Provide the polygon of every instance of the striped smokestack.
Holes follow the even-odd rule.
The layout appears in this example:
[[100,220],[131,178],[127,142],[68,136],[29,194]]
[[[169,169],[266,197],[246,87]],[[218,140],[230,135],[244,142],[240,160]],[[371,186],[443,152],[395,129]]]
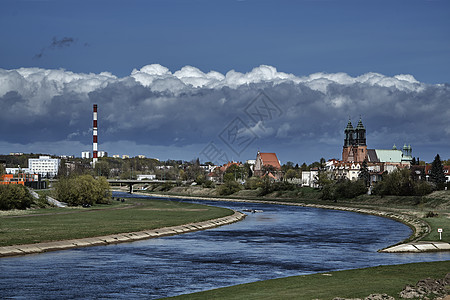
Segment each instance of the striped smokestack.
[[93,107],[93,159],[92,163],[94,168],[95,166],[95,165],[98,159],[98,149],[97,142],[98,144],[97,133],[97,104],[94,104]]

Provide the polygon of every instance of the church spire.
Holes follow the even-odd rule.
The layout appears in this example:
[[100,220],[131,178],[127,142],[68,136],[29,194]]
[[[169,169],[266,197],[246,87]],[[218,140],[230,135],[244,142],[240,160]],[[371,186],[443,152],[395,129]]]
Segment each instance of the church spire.
[[354,129],[350,119],[350,116],[349,119],[347,126],[344,131],[345,135],[344,143],[344,147],[347,147],[353,144],[354,136]]
[[361,115],[359,121],[355,130],[356,134],[356,144],[362,146],[366,146],[366,130],[362,122]]

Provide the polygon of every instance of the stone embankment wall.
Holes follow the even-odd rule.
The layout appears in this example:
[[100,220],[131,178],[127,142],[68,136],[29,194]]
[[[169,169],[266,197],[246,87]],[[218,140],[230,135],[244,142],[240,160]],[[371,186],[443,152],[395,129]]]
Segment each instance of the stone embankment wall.
[[246,215],[240,212],[235,211],[233,215],[216,219],[183,225],[161,228],[159,229],[147,230],[136,232],[116,234],[105,236],[78,239],[52,242],[31,244],[0,247],[0,257],[20,255],[37,253],[83,247],[104,245],[120,243],[173,235],[208,229],[233,223],[242,220]]

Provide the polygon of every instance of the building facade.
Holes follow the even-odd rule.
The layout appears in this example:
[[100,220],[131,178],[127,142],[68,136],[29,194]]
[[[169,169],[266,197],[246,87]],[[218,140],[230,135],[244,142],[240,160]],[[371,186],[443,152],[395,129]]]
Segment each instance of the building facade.
[[28,167],[31,173],[39,174],[39,175],[47,177],[52,177],[57,176],[60,163],[60,159],[56,159],[52,158],[49,156],[41,156],[38,158],[32,158],[28,159]]
[[354,180],[358,179],[359,174],[362,167],[362,163],[366,161],[370,176],[370,182],[379,181],[384,171],[389,173],[399,168],[409,168],[412,160],[412,147],[405,144],[401,151],[394,145],[392,149],[368,149],[366,142],[366,129],[360,119],[355,129],[350,119],[344,131],[345,136],[342,154],[342,160],[340,161],[334,159],[327,162],[326,168],[335,179],[344,179]]
[[254,167],[254,172],[255,176],[259,176],[259,177],[267,175],[271,178],[275,180],[280,180],[282,176],[281,166],[279,161],[275,153],[262,153],[258,151]]

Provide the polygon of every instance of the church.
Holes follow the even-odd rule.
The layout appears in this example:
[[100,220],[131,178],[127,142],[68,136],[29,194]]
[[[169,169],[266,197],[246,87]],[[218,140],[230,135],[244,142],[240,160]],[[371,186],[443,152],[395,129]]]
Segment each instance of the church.
[[349,120],[347,126],[344,131],[345,136],[342,154],[342,162],[362,162],[366,160],[370,163],[386,163],[396,165],[400,167],[404,167],[409,166],[412,160],[412,150],[411,145],[408,146],[405,144],[402,150],[398,150],[394,143],[393,149],[367,149],[366,140],[366,130],[360,117],[360,119],[355,129],[352,125],[351,120]]
[[332,172],[334,179],[345,178],[352,180],[357,180],[363,162],[366,161],[371,175],[370,182],[378,181],[383,172],[391,172],[398,168],[409,168],[412,160],[412,149],[410,145],[404,145],[401,151],[394,145],[392,149],[368,149],[366,142],[366,129],[363,124],[361,117],[355,129],[350,119],[344,131],[344,142],[342,152],[342,161],[334,159],[330,160],[326,163],[327,170]]

